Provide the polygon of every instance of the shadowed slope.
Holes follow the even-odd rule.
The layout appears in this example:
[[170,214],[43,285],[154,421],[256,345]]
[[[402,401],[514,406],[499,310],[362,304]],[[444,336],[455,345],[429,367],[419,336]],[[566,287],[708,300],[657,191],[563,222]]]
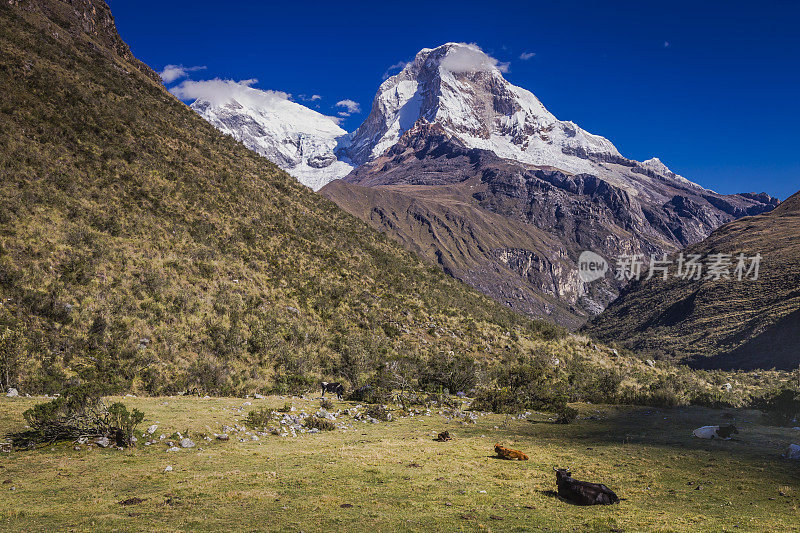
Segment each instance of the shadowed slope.
[[722,226],[703,241],[687,249],[685,253],[718,253],[754,255],[759,252],[763,257],[757,281],[718,280],[689,281],[671,278],[666,282],[655,280],[635,284],[584,329],[601,339],[626,339],[625,344],[636,349],[690,361],[693,365],[706,368],[766,368],[793,369],[800,365],[800,236],[800,192],[788,199],[769,214],[744,218]]

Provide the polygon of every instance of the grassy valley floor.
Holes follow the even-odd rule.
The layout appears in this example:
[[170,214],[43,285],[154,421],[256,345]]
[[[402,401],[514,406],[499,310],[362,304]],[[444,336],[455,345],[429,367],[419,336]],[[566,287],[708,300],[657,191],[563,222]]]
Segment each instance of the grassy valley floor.
[[[441,409],[374,425],[340,416],[352,429],[301,435],[295,438],[266,435],[255,441],[244,432],[231,432],[230,442],[203,440],[203,434],[220,433],[223,425],[241,424],[249,410],[263,406],[278,408],[289,402],[298,410],[313,412],[319,408],[318,400],[274,396],[261,399],[176,397],[124,398],[126,405],[143,410],[147,416],[141,430],[158,421],[156,436],[167,435],[163,442],[121,451],[63,443],[48,448],[0,454],[0,529],[7,531],[58,530],[143,530],[393,531],[474,530],[511,531],[536,530],[561,531],[800,531],[800,464],[780,457],[790,442],[800,442],[800,431],[763,426],[758,412],[693,408],[658,409],[634,407],[578,405],[582,417],[571,425],[554,425],[545,414],[533,414],[526,420],[487,414],[468,424]],[[577,507],[556,497],[553,466],[571,467],[575,478],[607,483],[624,501],[612,507]],[[24,429],[23,411],[42,398],[0,399],[0,433]],[[742,431],[730,442],[699,440],[689,436],[695,427],[733,421]],[[530,455],[527,463],[493,459],[495,441],[508,444]],[[187,431],[198,446],[167,452],[170,433]],[[447,428],[454,440],[434,443],[433,436]],[[354,406],[348,402],[334,402],[336,410]]]

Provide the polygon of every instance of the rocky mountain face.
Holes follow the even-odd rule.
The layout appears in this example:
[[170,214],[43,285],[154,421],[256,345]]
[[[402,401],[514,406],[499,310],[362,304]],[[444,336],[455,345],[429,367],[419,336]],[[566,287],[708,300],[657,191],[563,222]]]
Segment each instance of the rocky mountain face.
[[378,227],[451,274],[518,311],[547,318],[572,328],[598,313],[617,296],[623,282],[610,277],[587,284],[579,279],[576,261],[582,250],[592,250],[610,259],[627,253],[657,254],[671,252],[700,239],[718,225],[741,214],[770,208],[774,201],[768,197],[725,196],[682,185],[683,181],[668,183],[642,175],[651,195],[667,200],[660,204],[615,185],[593,174],[570,174],[556,168],[527,165],[500,157],[491,151],[468,147],[437,124],[421,123],[404,134],[385,154],[361,166],[344,179],[330,183],[320,191],[344,209]]
[[266,157],[310,188],[317,190],[330,181],[346,176],[352,169],[351,165],[338,159],[334,152],[346,133],[333,119],[281,96],[239,86],[238,93],[212,99],[197,99],[189,106],[222,132],[229,134],[260,155]]
[[[743,218],[723,225],[702,241],[687,248],[683,253],[701,256],[707,266],[710,254],[722,254],[731,260],[722,277],[703,275],[701,279],[682,279],[673,267],[668,280],[654,279],[631,284],[605,311],[586,325],[583,331],[602,339],[613,339],[638,351],[650,353],[657,357],[677,359],[702,368],[740,369],[775,368],[787,370],[797,369],[800,362],[800,193],[796,193],[768,214]],[[748,271],[752,264],[750,258],[761,255],[757,279],[746,273],[740,281],[736,271],[739,254],[744,254]]]
[[576,262],[582,250],[592,250],[611,260],[625,253],[659,254],[673,251],[700,240],[726,221],[771,210],[778,202],[765,194],[719,195],[675,174],[656,158],[641,163],[623,157],[607,139],[585,132],[573,123],[557,120],[531,93],[507,82],[489,57],[470,45],[451,44],[421,51],[403,71],[381,84],[368,117],[341,153],[358,166],[350,175],[320,191],[346,210],[378,227],[454,275],[517,310],[551,319],[573,327],[601,311],[617,295],[622,283],[610,278],[588,285],[579,279]]

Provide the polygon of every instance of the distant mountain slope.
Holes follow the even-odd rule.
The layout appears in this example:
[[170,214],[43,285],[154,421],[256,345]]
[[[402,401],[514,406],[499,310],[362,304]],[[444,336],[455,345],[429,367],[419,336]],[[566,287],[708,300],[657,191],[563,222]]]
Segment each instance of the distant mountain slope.
[[[445,271],[518,311],[549,319],[569,327],[576,327],[602,310],[617,295],[622,283],[610,278],[589,285],[579,280],[576,262],[582,250],[592,250],[609,258],[628,253],[656,254],[675,251],[706,236],[715,227],[738,216],[770,209],[776,202],[766,195],[738,195],[724,196],[653,172],[646,167],[659,168],[654,161],[638,169],[639,193],[607,182],[604,174],[572,174],[553,167],[538,167],[505,159],[488,150],[472,148],[441,125],[420,121],[383,155],[364,164],[342,180],[331,183],[319,191],[346,210],[401,241],[407,247],[443,267]],[[603,163],[605,168],[626,172],[628,168],[617,163]]]
[[585,331],[601,339],[614,339],[638,350],[687,361],[696,366],[705,368],[746,369],[762,368],[795,369],[800,365],[800,192],[785,201],[769,214],[743,218],[720,227],[706,239],[688,248],[686,252],[705,256],[710,253],[762,255],[758,281],[737,280],[697,281],[677,279],[644,281],[631,286],[605,311],[586,326]]
[[558,336],[554,327],[522,318],[424,263],[230,137],[222,134],[166,91],[153,72],[132,57],[116,33],[109,9],[102,1],[5,1],[0,6],[0,329],[3,341],[2,371],[28,392],[59,390],[72,373],[117,387],[169,394],[197,384],[209,391],[232,394],[263,387],[267,382],[290,384],[311,372],[360,378],[388,357],[460,354],[487,357],[531,351],[534,342],[559,350],[542,335]]

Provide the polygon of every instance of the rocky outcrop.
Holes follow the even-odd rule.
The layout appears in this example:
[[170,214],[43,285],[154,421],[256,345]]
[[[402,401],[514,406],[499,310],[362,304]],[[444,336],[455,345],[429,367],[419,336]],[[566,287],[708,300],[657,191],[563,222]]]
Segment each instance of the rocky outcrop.
[[[113,54],[160,84],[161,80],[157,74],[133,55],[129,47],[122,39],[117,30],[113,15],[107,3],[102,0],[5,0],[8,4],[29,12],[40,12],[51,26],[47,29],[53,38],[85,38],[86,43],[101,52]],[[36,18],[36,23],[42,20]]]

